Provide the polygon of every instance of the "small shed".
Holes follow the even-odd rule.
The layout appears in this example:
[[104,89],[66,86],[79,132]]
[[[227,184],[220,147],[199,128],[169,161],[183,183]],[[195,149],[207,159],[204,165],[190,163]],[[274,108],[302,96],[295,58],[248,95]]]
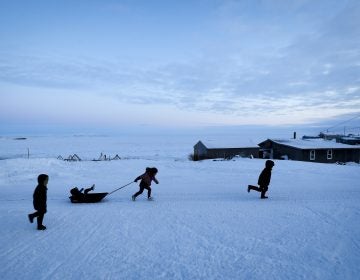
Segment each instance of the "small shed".
[[205,144],[201,141],[198,141],[194,146],[194,160],[209,159],[221,158],[228,159],[236,156],[245,157],[251,157],[258,158],[259,154],[259,148],[257,145],[245,147],[236,147],[235,145],[229,146],[231,145],[223,145],[223,147],[216,147],[213,145]]
[[321,139],[296,139],[282,140],[268,139],[258,144],[260,147],[260,157],[264,158],[281,159],[286,159],[302,161],[306,161],[324,163],[347,162],[353,162],[360,163],[360,146],[349,145]]

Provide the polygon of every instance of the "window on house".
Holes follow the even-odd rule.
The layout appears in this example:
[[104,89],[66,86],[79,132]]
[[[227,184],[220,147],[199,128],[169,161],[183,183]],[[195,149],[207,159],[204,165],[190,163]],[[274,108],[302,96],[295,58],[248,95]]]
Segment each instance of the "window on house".
[[310,160],[315,160],[315,150],[311,150],[310,153]]
[[327,159],[330,160],[333,158],[333,151],[331,150],[327,150]]

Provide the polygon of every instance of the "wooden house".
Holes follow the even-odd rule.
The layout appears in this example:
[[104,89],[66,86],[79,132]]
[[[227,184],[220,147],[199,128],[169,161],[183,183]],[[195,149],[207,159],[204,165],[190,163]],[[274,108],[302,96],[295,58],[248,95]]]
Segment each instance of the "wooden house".
[[360,145],[360,137],[358,136],[344,136],[342,137],[341,138],[336,140],[339,144],[340,143],[351,145]]
[[348,162],[353,162],[360,163],[360,145],[354,146],[321,139],[300,139],[280,140],[268,139],[258,144],[260,146],[259,157],[263,158],[282,159],[286,159],[302,161],[306,161],[324,163],[332,163],[339,162],[343,163]]
[[222,147],[215,147],[209,144],[205,144],[201,141],[198,141],[194,146],[194,160],[209,159],[221,158],[228,159],[236,156],[245,157],[253,157],[258,158],[259,152],[259,147],[256,145],[245,147],[236,147],[236,145],[222,145]]
[[[360,136],[358,135],[348,134],[350,135],[333,134],[328,134],[321,132],[318,137],[327,140],[333,140],[335,139],[337,143],[341,143],[351,145],[360,145]],[[305,137],[304,135],[303,139]]]

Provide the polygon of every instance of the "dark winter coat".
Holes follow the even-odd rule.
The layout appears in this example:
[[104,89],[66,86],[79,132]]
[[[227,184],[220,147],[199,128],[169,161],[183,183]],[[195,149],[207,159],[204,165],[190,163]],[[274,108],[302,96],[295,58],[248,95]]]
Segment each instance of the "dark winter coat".
[[263,170],[259,176],[258,181],[258,185],[263,187],[267,187],[270,183],[271,177],[271,173],[272,169],[267,167],[263,169]]
[[44,185],[40,184],[35,188],[33,196],[33,201],[34,209],[36,209],[38,211],[44,212],[44,214],[47,210],[47,187]]
[[141,180],[140,184],[146,187],[150,187],[151,186],[151,182],[153,181],[157,184],[159,183],[158,181],[153,174],[148,173],[150,172],[145,172],[145,173],[139,176],[135,179],[135,183],[136,182],[139,180]]

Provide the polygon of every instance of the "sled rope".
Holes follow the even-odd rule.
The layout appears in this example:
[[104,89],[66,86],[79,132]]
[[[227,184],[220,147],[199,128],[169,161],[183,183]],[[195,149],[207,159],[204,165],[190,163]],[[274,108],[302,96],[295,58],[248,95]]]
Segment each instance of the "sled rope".
[[107,196],[123,188],[124,188],[129,185],[135,182],[133,182],[133,181],[129,183],[116,189],[111,192],[107,194]]

